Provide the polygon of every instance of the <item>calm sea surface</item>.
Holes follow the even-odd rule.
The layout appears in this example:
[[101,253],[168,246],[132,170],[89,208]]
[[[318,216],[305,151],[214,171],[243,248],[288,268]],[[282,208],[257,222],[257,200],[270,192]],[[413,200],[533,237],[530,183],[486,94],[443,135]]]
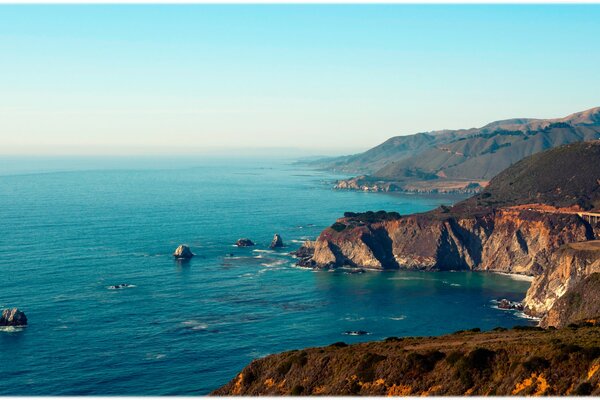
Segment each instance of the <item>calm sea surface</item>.
[[[100,160],[84,163],[77,160],[39,161],[0,159],[0,307],[17,306],[26,312],[31,325],[20,331],[0,331],[0,395],[202,395],[224,384],[251,360],[274,352],[333,343],[379,340],[389,336],[436,335],[474,327],[485,329],[529,323],[512,312],[495,309],[490,300],[500,297],[521,300],[529,284],[503,275],[477,273],[373,272],[357,275],[296,269],[288,252],[297,248],[304,239],[313,239],[345,211],[395,210],[403,214],[426,210],[456,201],[452,198],[331,191],[331,175],[301,168],[284,161],[228,160]],[[180,242],[189,244],[198,256],[184,264],[175,262],[170,254]],[[275,231],[281,234],[287,247],[274,252],[267,247]],[[249,237],[258,244],[253,248],[238,248],[231,246],[239,237]],[[347,336],[342,333],[352,330],[370,331],[368,336]],[[109,286],[125,283],[133,287],[112,291]]]

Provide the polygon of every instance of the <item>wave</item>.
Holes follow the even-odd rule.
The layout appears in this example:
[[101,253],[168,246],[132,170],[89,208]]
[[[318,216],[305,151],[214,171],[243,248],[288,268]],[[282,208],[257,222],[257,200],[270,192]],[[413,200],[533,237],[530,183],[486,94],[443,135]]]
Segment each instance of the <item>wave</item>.
[[388,319],[398,321],[406,319],[406,316],[402,315],[395,317],[388,317]]
[[0,332],[4,332],[11,333],[20,332],[24,330],[25,328],[25,326],[3,326],[1,327],[0,328]]
[[358,317],[354,316],[348,316],[341,318],[341,320],[350,321],[361,321],[365,319],[365,317],[359,316]]
[[420,277],[390,277],[392,278],[388,278],[388,280],[404,280],[408,281],[417,280],[437,280],[435,279],[426,278]]
[[284,260],[277,260],[270,262],[266,263],[262,263],[259,265],[263,266],[268,267],[273,267],[281,265],[286,263],[286,261]]
[[274,253],[274,251],[272,250],[259,249],[256,249],[252,250],[253,252],[264,253]]
[[145,357],[145,360],[159,360],[167,356],[166,355],[166,354],[159,353],[157,354],[147,353]]
[[200,322],[196,320],[187,320],[189,321],[184,321],[183,320],[182,325],[189,329],[194,330],[205,330],[208,328],[208,324]]
[[514,313],[516,314],[515,315],[520,318],[536,321],[540,321],[542,319],[538,317],[531,316],[527,314],[522,311],[518,311]]

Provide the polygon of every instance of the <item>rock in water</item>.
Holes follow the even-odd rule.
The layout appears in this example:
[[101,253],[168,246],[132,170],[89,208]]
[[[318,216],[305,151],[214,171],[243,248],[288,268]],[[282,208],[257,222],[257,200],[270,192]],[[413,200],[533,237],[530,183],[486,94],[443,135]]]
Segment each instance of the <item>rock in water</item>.
[[175,251],[173,254],[174,257],[178,259],[189,259],[193,257],[194,255],[191,251],[188,245],[180,245]]
[[281,236],[277,233],[276,233],[270,245],[270,248],[274,249],[275,248],[280,248],[284,246],[283,243]]
[[250,239],[246,238],[241,238],[236,241],[235,245],[239,247],[248,247],[256,245]]
[[10,309],[4,309],[0,318],[0,326],[27,326],[27,318],[24,313],[16,308]]

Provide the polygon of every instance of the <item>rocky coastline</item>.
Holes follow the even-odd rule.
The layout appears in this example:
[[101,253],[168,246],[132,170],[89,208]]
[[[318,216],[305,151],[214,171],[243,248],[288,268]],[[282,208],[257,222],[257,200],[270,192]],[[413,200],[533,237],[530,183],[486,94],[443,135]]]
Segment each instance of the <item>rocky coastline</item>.
[[336,181],[333,188],[337,190],[348,190],[368,192],[399,192],[411,194],[455,194],[470,195],[479,193],[488,181],[464,180],[453,180],[439,179],[428,181],[405,181],[383,180],[362,175],[360,176]]

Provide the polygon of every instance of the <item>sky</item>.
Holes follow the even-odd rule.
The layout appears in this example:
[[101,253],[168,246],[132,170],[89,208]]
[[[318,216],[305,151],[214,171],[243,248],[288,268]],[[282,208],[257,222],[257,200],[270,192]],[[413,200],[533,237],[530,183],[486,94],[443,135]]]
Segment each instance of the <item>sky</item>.
[[0,5],[0,154],[86,155],[256,152],[318,154],[343,154],[368,149],[393,136],[433,130],[478,127],[494,120],[517,117],[556,118],[600,105],[600,22],[600,5],[195,5]]

